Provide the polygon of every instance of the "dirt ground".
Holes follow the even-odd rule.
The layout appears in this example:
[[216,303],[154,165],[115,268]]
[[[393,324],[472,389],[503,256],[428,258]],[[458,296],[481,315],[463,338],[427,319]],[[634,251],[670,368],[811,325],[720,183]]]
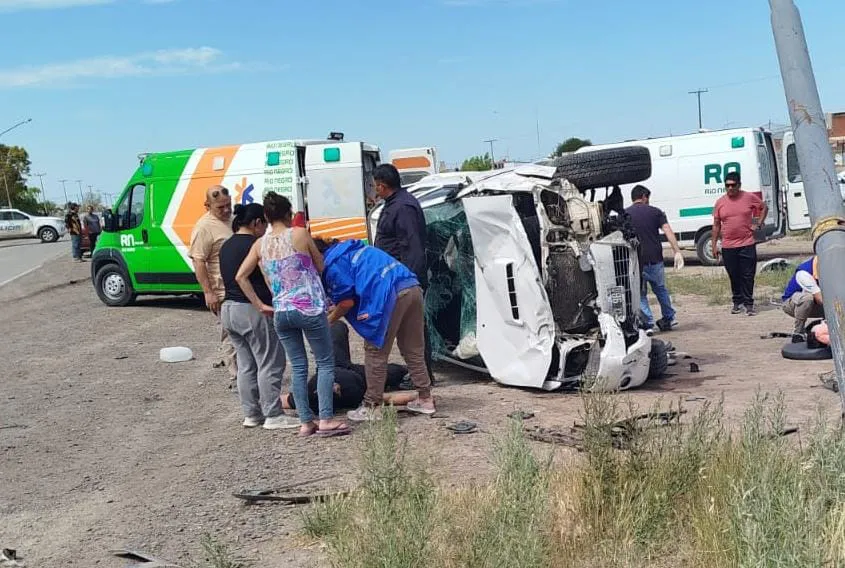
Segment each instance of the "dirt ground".
[[[324,563],[320,549],[301,535],[301,509],[276,505],[244,506],[231,492],[246,488],[271,488],[333,475],[302,490],[341,490],[355,484],[357,437],[300,440],[290,432],[242,429],[239,405],[222,370],[211,369],[215,346],[214,317],[186,299],[147,299],[130,308],[108,309],[99,302],[89,281],[88,267],[61,260],[0,289],[0,313],[8,337],[0,346],[3,368],[0,407],[0,547],[16,548],[29,566],[123,566],[108,551],[119,548],[141,550],[178,563],[199,557],[201,534],[210,533],[257,566],[318,566]],[[790,330],[791,321],[774,306],[761,306],[759,317],[730,316],[725,306],[709,306],[703,297],[676,297],[681,325],[666,338],[694,357],[671,368],[671,376],[624,395],[646,407],[659,398],[684,401],[689,408],[724,395],[727,414],[739,417],[757,390],[786,392],[790,421],[799,424],[811,418],[820,406],[836,414],[838,396],[819,387],[818,373],[832,368],[832,362],[802,363],[783,360],[778,353],[784,339],[761,340],[763,333]],[[500,387],[481,376],[448,366],[437,366],[439,417],[406,417],[399,423],[413,450],[430,458],[442,483],[458,485],[489,473],[491,438],[506,425],[506,414],[517,408],[536,412],[533,422],[546,426],[569,425],[579,417],[579,399],[573,394],[531,392]],[[760,247],[761,257],[809,255],[809,241],[787,239]],[[159,348],[181,344],[194,350],[195,361],[169,365],[158,361]],[[481,431],[469,436],[452,435],[442,426],[463,419],[477,421]],[[701,372],[691,374],[688,362],[697,362]],[[720,269],[688,266],[693,273]],[[353,353],[361,354],[361,343],[355,340]],[[560,448],[562,459],[573,450]]]

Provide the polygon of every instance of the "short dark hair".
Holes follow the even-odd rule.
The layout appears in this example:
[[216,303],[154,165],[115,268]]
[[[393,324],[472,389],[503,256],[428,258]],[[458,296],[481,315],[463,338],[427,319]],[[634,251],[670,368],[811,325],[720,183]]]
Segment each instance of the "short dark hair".
[[737,184],[741,184],[741,177],[739,172],[735,171],[730,171],[732,172],[727,173],[724,179],[726,184],[729,180],[730,181],[736,182]]
[[264,215],[270,223],[278,221],[286,221],[292,219],[292,205],[289,199],[274,192],[269,192],[263,196],[264,208]]
[[375,168],[373,174],[374,182],[384,184],[391,189],[396,190],[401,189],[401,179],[398,170],[391,164],[381,164]]
[[233,210],[233,215],[232,226],[233,232],[238,232],[240,228],[248,225],[258,219],[264,219],[264,209],[262,205],[257,203],[252,203],[248,204],[236,204]]
[[641,185],[637,185],[631,189],[631,201],[637,201],[645,197],[649,197],[651,192],[647,187]]
[[334,239],[326,239],[319,237],[315,237],[313,240],[319,252],[323,254],[332,246],[338,243],[338,240]]

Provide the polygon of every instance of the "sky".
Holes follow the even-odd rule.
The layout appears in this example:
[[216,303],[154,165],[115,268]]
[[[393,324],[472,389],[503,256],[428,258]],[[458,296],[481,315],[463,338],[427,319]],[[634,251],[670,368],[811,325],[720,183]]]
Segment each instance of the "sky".
[[[60,179],[68,179],[70,197],[78,196],[78,185],[106,194],[119,194],[136,167],[139,153],[281,139],[323,138],[331,131],[343,131],[347,139],[378,144],[384,161],[390,149],[433,145],[449,166],[490,149],[483,141],[494,137],[494,157],[526,161],[550,153],[558,142],[575,135],[599,143],[692,132],[698,128],[697,101],[689,91],[701,88],[704,128],[717,128],[788,123],[766,0],[710,0],[706,2],[667,0],[316,0],[0,0],[0,131],[30,117],[32,121],[2,136],[0,143],[24,146],[30,153],[33,174],[42,173],[48,199],[64,202]],[[845,44],[842,0],[798,0],[825,112],[845,110]]]

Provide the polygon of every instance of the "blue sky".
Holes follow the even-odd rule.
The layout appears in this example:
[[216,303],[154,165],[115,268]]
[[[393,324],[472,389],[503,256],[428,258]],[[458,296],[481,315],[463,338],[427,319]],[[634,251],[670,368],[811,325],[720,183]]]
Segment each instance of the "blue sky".
[[[709,88],[703,97],[704,127],[715,128],[787,122],[787,115],[765,0],[713,0],[706,2],[603,0],[316,0],[0,0],[3,33],[0,37],[0,130],[30,116],[34,120],[1,138],[0,143],[23,145],[30,151],[34,173],[44,172],[48,197],[62,202],[61,178],[77,179],[103,193],[119,193],[137,163],[137,153],[283,138],[321,138],[334,129],[388,149],[408,146],[437,145],[442,160],[453,163],[489,148],[481,141],[496,137],[495,155],[528,160],[538,156],[536,120],[539,116],[541,152],[547,153],[566,136],[589,137],[596,143],[695,131],[698,111],[690,89]],[[845,41],[841,0],[799,0],[825,111],[845,110]]]

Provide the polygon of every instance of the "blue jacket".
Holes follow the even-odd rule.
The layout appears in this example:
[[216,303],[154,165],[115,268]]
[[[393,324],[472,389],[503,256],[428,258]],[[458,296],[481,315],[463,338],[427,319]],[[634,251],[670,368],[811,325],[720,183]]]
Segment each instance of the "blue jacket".
[[346,316],[348,322],[365,340],[379,348],[383,348],[391,316],[395,306],[398,293],[408,288],[419,286],[419,281],[408,268],[380,249],[366,245],[359,240],[349,240],[332,246],[325,252],[325,267],[323,273],[323,279],[326,290],[333,303],[337,304],[344,300],[352,299],[355,303]]
[[424,289],[427,285],[426,242],[427,238],[426,225],[424,214],[418,200],[405,189],[400,189],[386,199],[378,220],[375,240],[373,244],[404,264],[414,273]]
[[814,256],[798,266],[795,271],[795,272],[785,288],[782,298],[783,302],[789,300],[796,292],[800,292],[802,290],[801,286],[797,283],[796,274],[800,271],[805,271],[812,275],[818,281],[817,263],[816,258],[818,258]]

